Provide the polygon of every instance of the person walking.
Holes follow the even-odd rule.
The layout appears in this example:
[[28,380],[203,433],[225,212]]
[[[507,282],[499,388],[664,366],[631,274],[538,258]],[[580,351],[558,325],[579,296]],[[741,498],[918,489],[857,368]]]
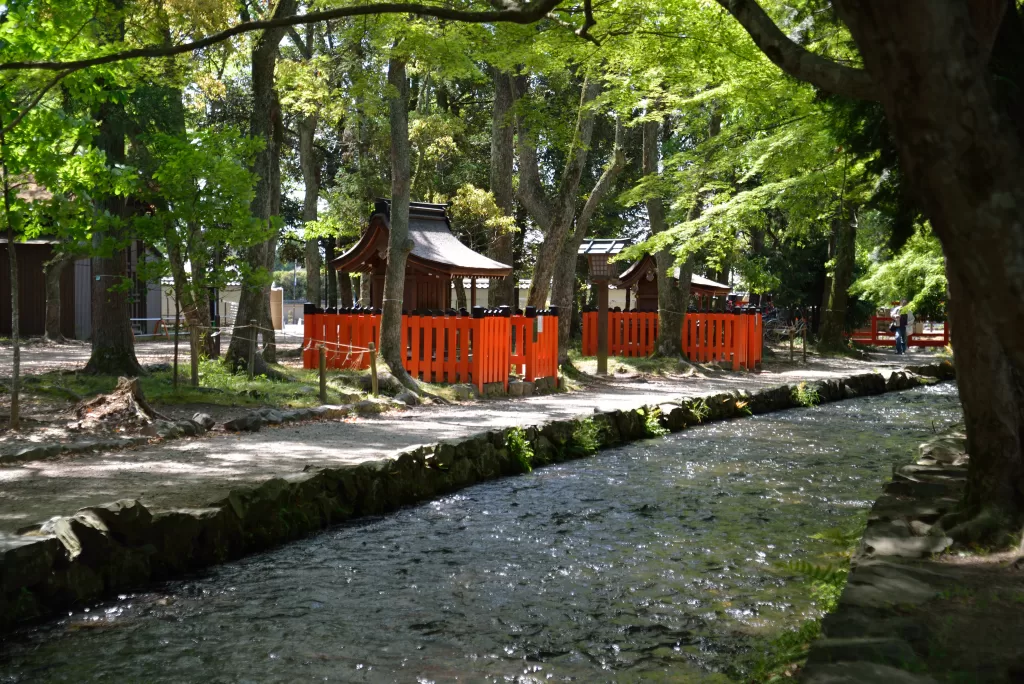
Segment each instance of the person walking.
[[902,304],[898,304],[892,308],[890,312],[891,321],[890,330],[894,335],[895,347],[895,351],[897,355],[902,354],[903,350],[902,345],[903,339],[900,333],[901,305]]
[[908,347],[908,328],[912,328],[914,321],[913,313],[907,309],[907,299],[902,299],[899,304],[892,309],[891,314],[893,321],[896,353],[899,355],[906,354]]

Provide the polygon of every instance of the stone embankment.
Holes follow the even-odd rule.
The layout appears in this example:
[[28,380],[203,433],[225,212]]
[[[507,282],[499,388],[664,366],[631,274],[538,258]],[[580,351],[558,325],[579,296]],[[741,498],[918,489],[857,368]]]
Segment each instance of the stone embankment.
[[888,378],[874,372],[794,387],[782,386],[752,393],[737,391],[702,398],[607,412],[531,427],[494,430],[460,440],[412,448],[390,458],[343,467],[313,469],[266,481],[258,486],[232,490],[226,498],[199,509],[152,511],[133,499],[86,508],[19,531],[18,543],[0,557],[0,630],[8,630],[23,621],[50,616],[68,608],[274,546],[357,516],[378,514],[452,492],[475,483],[523,471],[522,454],[512,453],[509,435],[518,429],[534,452],[529,465],[536,467],[590,454],[596,449],[618,445],[651,436],[654,419],[670,432],[698,424],[788,409],[815,401],[828,402],[904,389],[953,376],[949,363],[893,372]]
[[812,645],[801,680],[815,684],[877,683],[924,684],[939,682],[1024,682],[1024,656],[1020,651],[1024,629],[1024,580],[1021,572],[1024,568],[1019,552],[991,553],[984,549],[950,552],[953,541],[935,525],[943,515],[954,512],[962,497],[967,479],[966,439],[960,427],[925,442],[915,462],[895,469],[892,478],[871,510],[863,537],[851,563],[851,571],[836,610],[821,621],[822,637]]

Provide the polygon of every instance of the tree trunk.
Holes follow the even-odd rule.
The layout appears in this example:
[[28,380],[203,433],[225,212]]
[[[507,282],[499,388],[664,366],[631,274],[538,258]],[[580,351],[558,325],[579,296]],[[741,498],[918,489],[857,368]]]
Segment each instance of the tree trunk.
[[325,275],[325,288],[326,295],[325,300],[327,308],[333,308],[338,307],[337,272],[331,264],[336,255],[336,237],[331,237],[326,239],[325,252],[327,263]]
[[20,322],[19,289],[14,219],[11,209],[11,191],[7,165],[8,151],[5,134],[0,130],[0,164],[1,164],[4,217],[6,225],[7,249],[11,298],[12,371],[9,425],[10,430],[18,430],[20,426]]
[[468,310],[466,290],[464,286],[462,277],[455,277],[453,280],[453,287],[456,298],[456,309],[460,310],[464,309]]
[[[92,345],[90,358],[84,371],[93,374],[135,376],[145,374],[136,357],[129,313],[127,292],[121,288],[126,275],[126,256],[122,246],[124,239],[119,221],[127,216],[125,197],[109,196],[98,200],[98,215],[111,217],[111,224],[94,229],[91,286]],[[95,117],[99,124],[96,146],[104,155],[108,167],[123,166],[126,160],[125,147],[126,112],[123,103],[108,101],[98,106]],[[123,40],[125,30],[123,19],[112,31],[110,37],[112,41]],[[124,4],[122,0],[113,0],[109,3],[119,14]]]
[[62,343],[66,341],[61,329],[61,307],[60,302],[61,286],[61,277],[66,267],[73,262],[73,256],[64,252],[57,252],[44,266],[45,290],[45,339],[50,342]]
[[569,363],[568,352],[571,341],[571,327],[576,281],[579,248],[586,235],[589,223],[598,206],[611,188],[625,164],[624,133],[621,121],[617,120],[615,143],[611,158],[580,213],[573,231],[564,242],[557,255],[554,270],[552,294],[552,305],[559,307],[559,365],[565,365]]
[[[280,204],[280,171],[279,162],[281,131],[280,110],[274,89],[276,58],[279,44],[286,31],[285,27],[264,30],[257,40],[251,55],[251,70],[253,101],[250,122],[250,136],[264,141],[264,147],[256,156],[253,170],[258,177],[251,207],[252,215],[269,228],[275,207]],[[274,334],[270,323],[269,284],[262,286],[244,283],[240,293],[237,314],[230,344],[224,362],[235,369],[247,362],[250,335],[257,332],[249,330],[249,321],[255,319],[268,343],[263,357],[267,362],[275,361]],[[277,237],[276,230],[269,240],[247,249],[246,260],[255,271],[272,271],[276,248]],[[273,12],[273,19],[294,14],[298,0],[279,0]]]
[[371,291],[370,293],[371,276],[366,273],[361,273],[359,276],[359,307],[371,307]]
[[[686,259],[680,266],[679,279],[673,276],[677,258],[668,247],[655,253],[658,288],[658,298],[659,332],[655,347],[659,356],[682,357],[682,329],[689,298],[692,272],[692,258]],[[643,129],[643,153],[642,168],[644,176],[659,173],[662,126],[657,120],[645,122]],[[666,214],[662,197],[652,197],[645,202],[651,226],[652,235],[667,230]]]
[[389,110],[391,147],[392,191],[390,215],[390,230],[383,298],[383,308],[380,333],[380,353],[392,373],[402,384],[418,392],[418,384],[404,369],[405,346],[402,337],[402,314],[407,258],[412,249],[412,242],[408,235],[410,191],[410,146],[408,134],[408,103],[409,93],[405,59],[392,56],[389,62],[388,83],[392,91],[389,95]]
[[1022,475],[1024,344],[1024,225],[1020,218],[1024,210],[1024,154],[1017,129],[994,102],[988,72],[987,33],[979,28],[974,12],[984,4],[907,0],[897,3],[866,3],[843,0],[836,5],[856,41],[883,104],[901,156],[901,168],[924,207],[946,255],[958,381],[965,413],[970,459],[967,511],[978,521],[997,521],[1003,530],[1010,524],[1017,530],[1024,513],[1024,479]]
[[351,274],[336,272],[338,278],[339,300],[339,306],[346,307],[352,307],[354,302]]
[[[302,219],[304,224],[318,220],[318,202],[320,186],[320,166],[314,145],[314,140],[319,118],[315,113],[301,118],[298,125],[299,139],[299,155],[304,184],[304,195]],[[310,237],[307,233],[305,241],[306,300],[319,306],[321,301],[321,260],[318,239]]]
[[819,329],[820,333],[819,349],[823,351],[838,351],[846,348],[845,326],[849,287],[852,283],[856,254],[856,215],[851,210],[849,219],[841,217],[836,220],[835,233],[836,234],[834,264],[829,280],[831,286],[824,308],[823,318]]
[[552,284],[552,276],[559,259],[559,254],[574,224],[579,186],[589,150],[593,132],[596,112],[591,105],[602,90],[600,81],[588,81],[583,84],[573,144],[560,180],[558,194],[553,206],[547,206],[541,189],[536,161],[536,149],[531,136],[520,134],[520,195],[535,221],[545,232],[544,240],[538,249],[538,255],[528,296],[528,305],[541,309],[545,307]]
[[190,260],[192,276],[190,286],[193,291],[193,303],[194,315],[188,322],[197,326],[200,332],[201,353],[211,359],[216,357],[216,341],[212,334],[212,321],[210,309],[210,289],[204,285],[208,282],[207,275],[210,268],[209,254],[200,254],[192,253]]
[[1024,498],[1024,460],[1021,453],[1024,419],[1024,376],[1010,361],[1000,343],[992,321],[981,315],[958,276],[947,264],[950,291],[949,312],[958,385],[967,429],[967,450],[970,455],[968,484],[962,513],[942,521],[950,536],[963,542],[1001,543],[1000,533],[1008,529],[1013,530],[1020,526],[1020,512]]
[[[514,209],[513,167],[514,159],[514,145],[513,96],[512,77],[506,72],[494,68],[494,100],[492,114],[492,131],[490,161],[490,186],[498,208],[507,216],[512,216]],[[514,306],[516,276],[514,272],[508,276],[492,280],[490,284],[489,302],[492,309],[502,305]],[[488,256],[502,263],[513,265],[513,234],[507,231],[494,235]]]

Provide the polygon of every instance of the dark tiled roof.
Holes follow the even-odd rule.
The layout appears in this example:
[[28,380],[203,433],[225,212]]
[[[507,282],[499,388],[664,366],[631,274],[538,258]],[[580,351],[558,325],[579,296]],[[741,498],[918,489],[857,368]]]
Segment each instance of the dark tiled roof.
[[[496,261],[476,252],[465,245],[451,232],[450,222],[446,212],[446,205],[411,202],[410,207],[409,234],[413,247],[409,257],[411,261],[455,275],[474,276],[506,276],[512,272],[511,266]],[[368,247],[380,238],[378,232],[385,240],[390,227],[390,201],[378,199],[376,203],[376,211],[370,219],[370,227],[356,245],[333,261],[335,267],[344,270],[359,270],[359,265],[373,252]]]

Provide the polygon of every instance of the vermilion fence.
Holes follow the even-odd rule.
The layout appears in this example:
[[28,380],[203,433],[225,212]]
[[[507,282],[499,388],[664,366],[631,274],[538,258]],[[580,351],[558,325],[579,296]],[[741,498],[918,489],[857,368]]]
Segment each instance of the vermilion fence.
[[[857,330],[849,335],[850,339],[858,344],[876,346],[894,346],[895,342],[894,334],[889,331],[889,326],[892,322],[892,318],[888,316],[872,315],[869,326]],[[948,323],[944,320],[941,324],[941,332],[934,329],[940,324],[931,322],[924,322],[925,331],[921,333],[911,333],[907,342],[908,346],[928,347],[946,347],[950,342],[950,333]]]
[[[760,365],[762,358],[762,318],[760,313],[745,312],[733,313],[691,313],[684,317],[681,342],[683,351],[689,360],[697,362],[731,362],[733,369],[745,368],[751,369]],[[609,356],[632,357],[649,356],[654,352],[658,331],[658,317],[656,312],[609,312]],[[583,356],[597,355],[597,312],[584,312],[583,317]]]
[[[501,382],[507,389],[511,365],[517,365],[527,380],[550,376],[557,378],[557,317],[549,314],[530,318],[493,312],[487,316],[481,310],[478,315],[403,315],[404,367],[413,376],[424,381],[449,384],[470,382],[483,391],[483,384]],[[370,342],[379,343],[380,315],[375,313],[354,312],[335,314],[306,312],[304,316],[303,366],[310,370],[319,366],[318,344],[323,342],[326,347],[328,367],[336,369],[367,369],[370,363],[368,348]],[[533,329],[535,320],[541,320],[538,331]],[[519,337],[514,336],[514,328],[520,331]]]
[[558,340],[558,316],[542,313],[532,316],[517,315],[511,317],[511,351],[510,360],[517,373],[527,381],[532,382],[539,378],[550,377],[554,378],[557,386]]

